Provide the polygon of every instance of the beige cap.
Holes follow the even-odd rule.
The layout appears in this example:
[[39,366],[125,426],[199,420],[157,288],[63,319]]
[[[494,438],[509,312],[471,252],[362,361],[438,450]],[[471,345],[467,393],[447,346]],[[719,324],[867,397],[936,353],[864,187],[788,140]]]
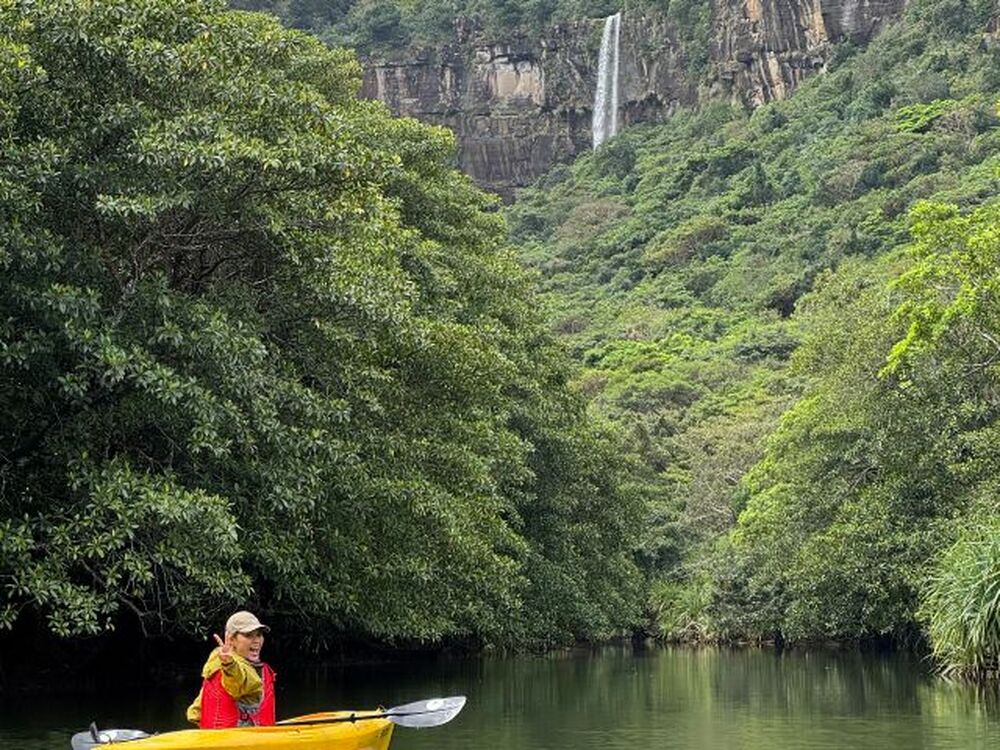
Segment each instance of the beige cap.
[[247,611],[241,611],[235,613],[229,617],[226,623],[225,629],[226,635],[240,633],[244,634],[253,632],[257,630],[270,631],[269,627],[261,623],[255,615]]

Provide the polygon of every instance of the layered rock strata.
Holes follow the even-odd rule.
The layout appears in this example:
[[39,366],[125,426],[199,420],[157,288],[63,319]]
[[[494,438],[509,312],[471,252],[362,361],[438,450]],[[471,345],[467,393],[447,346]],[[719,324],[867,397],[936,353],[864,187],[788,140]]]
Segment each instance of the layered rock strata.
[[[555,164],[590,148],[592,111],[602,18],[554,26],[541,38],[489,39],[468,21],[457,22],[455,42],[444,47],[419,51],[399,60],[366,61],[362,95],[384,101],[394,113],[449,127],[457,134],[460,167],[481,185],[509,198],[518,187],[529,184]],[[823,68],[837,42],[850,38],[864,42],[900,13],[906,0],[713,0],[712,23],[708,36],[707,59],[691,60],[697,53],[668,19],[624,14],[621,31],[619,98],[622,125],[665,119],[680,106],[695,104],[705,97],[725,97],[753,107],[788,95],[808,76]]]
[[824,67],[835,44],[849,39],[860,42],[867,42],[888,22],[900,15],[906,0],[746,0],[739,2],[720,2],[715,5],[715,26],[711,50],[713,87],[751,106],[757,106],[788,95],[808,76]]

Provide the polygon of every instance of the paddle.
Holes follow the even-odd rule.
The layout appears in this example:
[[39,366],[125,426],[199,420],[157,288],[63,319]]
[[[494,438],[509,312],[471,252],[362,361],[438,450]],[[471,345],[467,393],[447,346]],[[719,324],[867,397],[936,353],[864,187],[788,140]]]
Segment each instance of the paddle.
[[279,721],[278,726],[292,726],[322,724],[342,722],[353,722],[372,719],[387,719],[400,726],[411,728],[428,728],[442,725],[453,719],[462,709],[466,702],[466,696],[454,696],[443,698],[427,699],[390,708],[380,712],[365,713],[360,715],[353,713],[347,716],[325,718]]

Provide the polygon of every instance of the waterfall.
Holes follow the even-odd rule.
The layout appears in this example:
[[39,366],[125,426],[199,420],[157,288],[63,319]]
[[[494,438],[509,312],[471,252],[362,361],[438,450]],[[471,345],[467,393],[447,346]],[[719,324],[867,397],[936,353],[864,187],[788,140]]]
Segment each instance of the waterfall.
[[593,147],[597,148],[608,138],[616,134],[618,121],[619,42],[621,13],[619,12],[605,19],[598,65],[598,77],[592,119]]

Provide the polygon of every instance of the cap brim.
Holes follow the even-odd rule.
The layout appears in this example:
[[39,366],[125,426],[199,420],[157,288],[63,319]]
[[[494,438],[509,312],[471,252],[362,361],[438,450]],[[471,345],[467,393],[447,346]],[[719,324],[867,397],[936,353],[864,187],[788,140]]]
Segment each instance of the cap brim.
[[247,628],[243,628],[232,631],[231,632],[242,634],[246,634],[253,633],[259,630],[266,632],[270,632],[271,628],[269,626],[262,624],[256,625],[258,626]]

